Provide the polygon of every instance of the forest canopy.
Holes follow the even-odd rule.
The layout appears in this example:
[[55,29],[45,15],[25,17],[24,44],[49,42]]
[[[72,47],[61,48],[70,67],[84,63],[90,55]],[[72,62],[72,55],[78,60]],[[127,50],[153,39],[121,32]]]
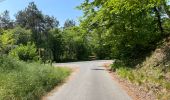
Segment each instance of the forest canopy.
[[100,58],[104,58],[109,57],[114,59],[118,59],[126,63],[126,62],[129,63],[129,61],[134,60],[140,59],[148,54],[155,49],[160,41],[169,35],[170,23],[170,15],[169,17],[170,12],[170,8],[169,1],[167,0],[94,0],[92,1],[88,0],[84,0],[84,3],[83,3],[78,7],[77,8],[83,11],[84,15],[82,19],[81,20],[81,26],[85,29],[86,29],[89,36],[97,37],[97,42],[95,39],[95,45],[93,46],[97,48],[96,50],[95,48],[97,54]]
[[[1,14],[0,19],[0,38],[1,38],[0,42],[0,46],[1,54],[12,55],[12,57],[16,57],[18,59],[26,61],[31,60],[46,62],[53,61],[68,61],[83,60],[87,60],[89,55],[90,55],[89,46],[87,43],[87,39],[84,34],[84,30],[81,29],[80,26],[77,26],[75,21],[71,19],[67,19],[65,22],[63,27],[59,27],[59,21],[53,16],[51,16],[43,14],[43,12],[39,10],[34,2],[31,2],[26,8],[18,12],[15,16],[15,20],[11,20],[9,15],[10,11],[5,11]],[[30,49],[34,49],[32,51],[28,50]],[[36,57],[36,60],[33,58]]]

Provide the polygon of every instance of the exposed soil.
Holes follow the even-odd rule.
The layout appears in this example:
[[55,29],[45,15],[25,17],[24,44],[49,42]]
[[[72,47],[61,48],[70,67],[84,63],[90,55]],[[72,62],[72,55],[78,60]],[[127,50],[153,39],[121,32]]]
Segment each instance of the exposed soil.
[[109,72],[113,79],[113,80],[117,81],[120,86],[121,87],[127,92],[129,96],[131,96],[133,100],[157,100],[155,95],[151,92],[149,92],[145,91],[145,88],[141,86],[136,85],[127,80],[122,78],[118,75],[117,76],[116,72],[114,72],[110,71],[109,64],[105,64],[104,67],[106,67],[107,71]]

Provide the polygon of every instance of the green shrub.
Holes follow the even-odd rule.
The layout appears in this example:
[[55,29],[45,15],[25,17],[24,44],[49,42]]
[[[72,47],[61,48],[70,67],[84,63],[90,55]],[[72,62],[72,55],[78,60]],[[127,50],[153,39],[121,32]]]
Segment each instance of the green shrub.
[[117,68],[117,72],[121,77],[126,78],[132,77],[129,75],[131,75],[131,71],[127,68],[122,67],[118,69]]
[[[158,98],[158,100],[169,100],[170,96],[168,93],[169,93],[170,89],[170,83],[165,77],[165,73],[162,68],[163,67],[150,67],[152,66],[147,67],[133,68],[135,69],[126,67],[120,62],[114,62],[116,63],[112,65],[112,69],[114,69],[119,76],[123,78],[127,79],[131,82],[137,85],[145,87],[146,90],[149,91],[151,90]],[[158,90],[159,88],[159,92]]]
[[31,34],[32,34],[30,30],[26,30],[25,28],[22,28],[18,26],[16,27],[15,28],[10,30],[14,36],[16,43],[14,44],[18,45],[21,44],[25,44],[26,45],[30,40],[31,42]]
[[9,69],[9,71],[15,69],[17,69],[18,65],[17,61],[18,63],[18,61],[14,60],[15,59],[12,59],[8,56],[1,55],[0,58],[0,70],[8,71]]
[[14,49],[10,51],[9,55],[16,58],[20,60],[27,61],[37,60],[38,58],[38,53],[37,55],[35,44],[28,43],[27,45],[21,45],[23,44],[20,45]]
[[3,33],[1,34],[0,35],[0,52],[4,54],[7,54],[11,49],[15,43],[17,41],[14,39],[14,35],[10,30],[6,30],[1,32]]
[[3,59],[3,61],[1,57],[0,64],[1,62],[0,68],[2,69],[6,69],[3,67],[7,67],[14,66],[18,68],[18,69],[13,68],[15,69],[9,71],[5,70],[0,70],[0,100],[38,100],[48,91],[54,88],[54,86],[55,86],[63,82],[66,77],[70,74],[70,69],[64,68],[56,68],[51,66],[38,64],[39,63],[29,63],[16,61],[11,59],[12,58]]
[[125,67],[125,65],[123,64],[124,63],[119,60],[115,60],[114,64],[112,64],[111,69],[113,71],[115,71],[120,68]]

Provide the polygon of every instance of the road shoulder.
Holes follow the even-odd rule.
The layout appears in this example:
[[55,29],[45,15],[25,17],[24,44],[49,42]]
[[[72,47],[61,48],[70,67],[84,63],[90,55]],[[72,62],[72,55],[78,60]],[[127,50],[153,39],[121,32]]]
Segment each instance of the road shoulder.
[[[77,72],[78,73],[79,72],[79,68],[78,67],[72,68],[74,67],[70,68],[72,71],[72,72],[68,78],[66,79],[65,80],[62,84],[58,85],[55,87],[54,88],[54,89],[49,92],[44,96],[40,99],[42,100],[48,100],[48,98],[54,95],[56,95],[54,94],[60,90],[58,89],[60,89],[70,81],[73,79]],[[63,67],[63,66],[62,65],[62,67]]]
[[109,66],[109,64],[105,64],[104,66],[109,74],[111,75],[113,80],[116,81],[121,88],[126,91],[129,96],[132,97],[133,100],[154,100],[156,99],[153,97],[156,97],[151,94],[153,93],[147,93],[143,87],[139,86],[133,84],[129,81],[120,77],[120,76],[115,73],[117,72],[114,72],[110,71]]

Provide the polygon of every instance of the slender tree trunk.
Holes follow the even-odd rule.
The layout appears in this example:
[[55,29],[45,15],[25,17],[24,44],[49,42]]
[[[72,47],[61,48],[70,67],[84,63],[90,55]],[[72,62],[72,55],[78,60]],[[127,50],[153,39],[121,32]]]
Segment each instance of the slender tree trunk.
[[157,19],[157,23],[160,31],[163,36],[163,32],[164,34],[162,24],[161,20],[161,16],[159,11],[157,7],[154,7],[155,12]]

